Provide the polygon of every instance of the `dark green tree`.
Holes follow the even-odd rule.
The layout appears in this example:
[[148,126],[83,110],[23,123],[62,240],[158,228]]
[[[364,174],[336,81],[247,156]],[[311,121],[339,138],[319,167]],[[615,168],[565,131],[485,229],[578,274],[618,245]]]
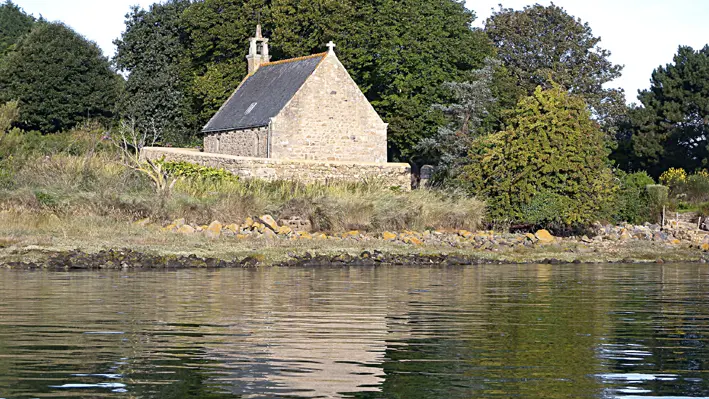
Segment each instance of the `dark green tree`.
[[657,68],[652,75],[650,89],[641,91],[639,97],[642,106],[631,107],[628,121],[623,126],[621,139],[614,157],[625,169],[632,170],[645,169],[656,177],[669,168],[683,168],[689,172],[709,166],[709,149],[707,141],[709,137],[709,45],[698,51],[686,46],[681,46],[672,63]]
[[22,9],[9,0],[7,0],[4,4],[0,4],[0,59],[10,51],[15,43],[23,36],[30,32],[35,22],[34,17],[25,13]]
[[450,0],[432,2],[423,0],[317,0],[306,2],[298,0],[248,0],[240,3],[223,0],[207,0],[194,4],[185,14],[190,33],[192,66],[195,74],[193,93],[201,112],[200,119],[202,123],[215,112],[245,75],[247,40],[253,34],[257,12],[261,15],[265,34],[270,36],[274,60],[326,51],[324,44],[333,39],[338,45],[338,56],[380,114],[390,125],[390,154],[392,159],[409,160],[414,154],[413,148],[422,138],[432,136],[445,121],[440,112],[431,112],[431,104],[446,102],[450,93],[442,87],[444,82],[469,80],[473,70],[482,67],[483,61],[493,50],[484,34],[469,27],[476,17],[461,2]]
[[595,37],[589,25],[570,15],[562,8],[555,5],[545,6],[536,4],[520,10],[501,8],[486,21],[485,31],[496,47],[499,58],[506,67],[518,86],[524,89],[522,95],[531,95],[538,86],[547,89],[552,87],[554,83],[562,85],[573,93],[582,97],[591,108],[595,118],[600,121],[605,131],[613,133],[617,122],[623,115],[626,108],[623,90],[603,88],[605,84],[619,77],[623,67],[612,63],[609,59],[611,52],[599,47],[600,37]]
[[121,77],[114,72],[96,44],[87,40],[63,24],[57,23],[44,23],[36,25],[31,32],[17,43],[15,50],[8,54],[0,65],[0,103],[19,99],[20,115],[17,125],[26,130],[39,130],[45,133],[55,132],[71,128],[88,119],[108,120],[113,117],[115,108],[121,85]]
[[117,47],[117,51],[114,61],[118,69],[129,75],[121,102],[121,117],[133,120],[138,130],[157,133],[165,144],[183,144],[197,133],[197,123],[190,96],[191,78],[188,53],[186,45],[187,31],[182,15],[191,4],[190,0],[171,0],[165,3],[155,3],[147,11],[135,6],[126,17],[126,29],[122,37],[114,42]]
[[568,93],[564,88],[557,86],[547,90],[538,87],[534,94],[521,100],[510,119],[509,127],[504,131],[480,137],[473,142],[470,152],[470,161],[460,178],[462,185],[467,185],[473,194],[485,196],[490,204],[490,211],[492,219],[539,224],[558,224],[569,225],[593,221],[613,197],[612,176],[608,167],[608,153],[602,132],[597,122],[593,121],[585,103],[582,98]]

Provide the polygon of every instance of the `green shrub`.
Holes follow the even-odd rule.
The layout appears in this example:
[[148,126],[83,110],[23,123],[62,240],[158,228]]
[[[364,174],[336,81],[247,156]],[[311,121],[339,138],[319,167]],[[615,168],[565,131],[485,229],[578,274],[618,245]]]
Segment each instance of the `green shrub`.
[[639,172],[628,174],[619,171],[620,188],[617,194],[616,208],[614,218],[616,222],[626,222],[634,224],[639,224],[650,221],[655,222],[653,211],[650,206],[650,200],[648,195],[647,186],[655,184],[654,180],[645,172]]
[[651,214],[651,218],[655,221],[659,221],[661,217],[663,207],[668,204],[669,192],[669,187],[661,185],[649,185],[646,187],[648,198],[649,203],[649,207]]
[[709,201],[709,174],[705,171],[700,171],[688,177],[686,183],[686,190],[687,200],[694,202],[704,202]]
[[532,96],[520,100],[511,118],[507,130],[477,138],[473,142],[469,151],[470,161],[459,178],[463,186],[467,185],[470,193],[486,197],[490,206],[490,214],[493,220],[506,220],[525,223],[530,214],[536,220],[545,219],[549,210],[541,209],[541,200],[537,199],[538,204],[533,203],[538,196],[551,194],[558,198],[553,206],[565,206],[558,214],[566,225],[582,224],[596,221],[614,200],[616,189],[611,171],[608,167],[608,151],[599,125],[593,120],[585,102],[560,87],[547,90],[537,89]]

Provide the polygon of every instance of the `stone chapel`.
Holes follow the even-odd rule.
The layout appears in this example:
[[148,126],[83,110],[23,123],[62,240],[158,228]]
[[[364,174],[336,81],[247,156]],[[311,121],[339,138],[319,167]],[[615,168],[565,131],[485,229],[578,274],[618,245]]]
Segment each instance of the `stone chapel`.
[[296,160],[331,161],[347,161],[381,163],[387,163],[387,125],[380,117],[336,56],[333,42],[328,43],[329,52],[308,56],[272,62],[269,53],[269,39],[263,37],[259,24],[255,37],[250,39],[248,62],[248,75],[203,129],[204,137],[204,152],[249,157]]

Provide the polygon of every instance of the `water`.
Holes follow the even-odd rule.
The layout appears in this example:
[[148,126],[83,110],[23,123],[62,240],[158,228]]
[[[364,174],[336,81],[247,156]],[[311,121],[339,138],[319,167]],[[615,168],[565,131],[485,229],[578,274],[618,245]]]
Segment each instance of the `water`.
[[303,397],[414,398],[709,398],[709,265],[568,266],[488,266],[461,268],[367,267],[158,272],[56,273],[0,271],[0,398],[299,398]]

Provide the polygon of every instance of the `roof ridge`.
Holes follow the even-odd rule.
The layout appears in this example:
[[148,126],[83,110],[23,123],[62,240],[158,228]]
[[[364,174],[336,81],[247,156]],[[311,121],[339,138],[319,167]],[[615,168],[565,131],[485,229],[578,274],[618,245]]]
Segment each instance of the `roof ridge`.
[[292,62],[299,61],[307,59],[322,57],[325,57],[328,53],[326,52],[322,52],[324,53],[320,53],[307,56],[303,56],[299,57],[276,61],[264,63],[260,67],[275,65]]

